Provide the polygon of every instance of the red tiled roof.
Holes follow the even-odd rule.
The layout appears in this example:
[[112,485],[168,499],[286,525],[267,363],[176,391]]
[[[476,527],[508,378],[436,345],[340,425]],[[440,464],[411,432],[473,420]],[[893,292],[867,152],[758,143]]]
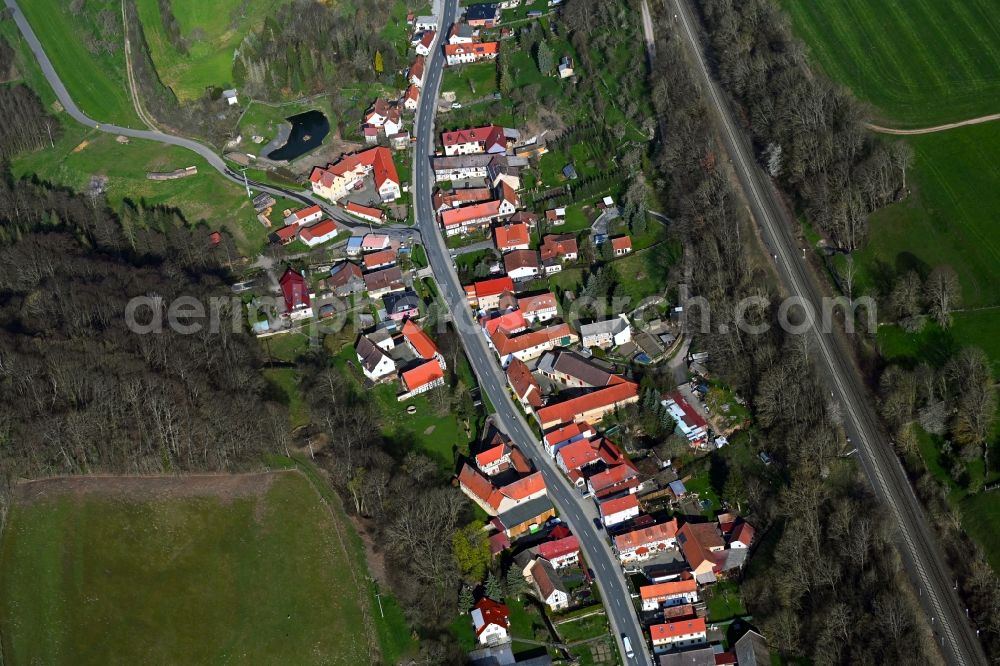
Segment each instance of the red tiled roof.
[[684,414],[684,420],[690,428],[707,427],[707,422],[686,400],[679,391],[673,391],[667,396],[677,404]]
[[658,599],[680,594],[693,592],[697,590],[697,582],[693,579],[668,582],[640,587],[640,597],[644,600]]
[[412,369],[402,373],[402,379],[404,384],[409,391],[414,390],[434,381],[443,378],[443,371],[439,363],[435,360],[430,360]]
[[530,234],[527,224],[506,224],[494,228],[495,242],[498,250],[502,250],[522,245],[527,245],[530,241]]
[[498,53],[500,44],[497,42],[483,42],[481,43],[473,43],[445,44],[444,49],[445,55],[460,55],[470,53],[483,57]]
[[283,241],[294,239],[298,234],[300,229],[297,224],[293,224],[281,228],[274,232],[276,237]]
[[630,236],[623,236],[610,239],[611,240],[613,250],[632,249],[632,241]]
[[310,302],[308,291],[305,281],[302,275],[289,267],[282,276],[279,281],[283,294],[286,306],[289,311],[300,305],[308,306]]
[[425,63],[424,56],[418,54],[410,67],[408,76],[411,78],[416,77],[418,81],[423,79],[424,67]]
[[751,545],[755,534],[755,529],[748,523],[742,522],[733,530],[730,542],[738,542],[742,543],[748,547]]
[[508,445],[504,443],[499,444],[479,453],[475,456],[476,464],[481,468],[497,462],[509,453],[510,449]]
[[483,327],[488,335],[492,336],[495,331],[500,330],[508,334],[512,334],[525,329],[527,324],[524,318],[524,314],[519,310],[514,311],[483,321]]
[[558,258],[571,254],[578,254],[578,244],[574,234],[568,233],[566,234],[552,234],[544,236],[541,248],[541,256],[543,260]]
[[365,267],[369,269],[376,268],[383,265],[387,265],[396,262],[396,251],[392,249],[389,249],[364,255],[363,260]]
[[555,308],[557,303],[555,295],[551,292],[546,292],[538,295],[519,298],[517,302],[518,309],[526,313],[532,313]]
[[412,84],[407,88],[404,97],[405,99],[410,100],[416,101],[419,99],[420,89],[416,85]]
[[520,268],[538,268],[540,264],[538,252],[534,250],[526,249],[519,249],[507,253],[503,256],[505,269],[509,273]]
[[435,31],[428,30],[423,33],[420,42],[421,46],[422,45],[426,48],[430,47],[435,37]]
[[492,125],[482,127],[445,132],[442,135],[442,142],[445,147],[455,145],[470,143],[487,143],[491,144],[496,143],[505,144],[505,139],[503,129],[504,128]]
[[514,288],[512,278],[505,276],[496,278],[478,281],[473,286],[476,297],[481,298],[498,295],[505,291],[513,291]]
[[675,538],[678,530],[677,519],[675,518],[669,521],[616,536],[614,540],[615,546],[618,551],[623,551],[670,539]]
[[638,393],[638,385],[630,381],[626,381],[621,383],[607,386],[574,398],[545,407],[538,412],[538,416],[544,428],[547,424],[571,422],[582,414],[603,407],[609,407],[617,403],[637,397]]
[[383,269],[364,275],[364,279],[366,288],[369,292],[376,291],[387,288],[401,288],[404,286],[402,280],[402,274],[399,268],[394,266]]
[[475,220],[488,220],[497,217],[499,213],[500,202],[494,200],[456,208],[451,208],[440,213],[441,222],[443,226],[448,227],[458,225]]
[[705,632],[706,628],[706,624],[704,618],[695,618],[690,620],[685,620],[667,624],[658,624],[650,627],[650,633],[653,640],[673,638],[689,634]]
[[364,206],[349,200],[344,209],[352,213],[370,216],[376,218],[380,218],[384,217],[384,213],[381,209],[372,207]]
[[503,530],[490,536],[489,539],[491,554],[494,557],[512,545],[509,538]]
[[321,212],[321,209],[319,205],[314,205],[294,211],[289,217],[294,217],[296,221],[317,213]]
[[540,472],[535,472],[529,475],[500,488],[500,492],[504,495],[517,501],[523,500],[534,494],[546,489],[544,480]]
[[529,473],[533,469],[533,465],[531,462],[517,446],[513,446],[511,453],[511,463],[513,467],[518,473],[523,474]]
[[325,219],[316,224],[305,228],[300,231],[300,239],[307,241],[336,232],[337,226],[331,219]]
[[677,540],[688,564],[692,569],[696,568],[706,560],[710,559],[711,549],[720,549],[724,547],[724,543],[714,524],[710,523],[685,523],[678,531]]
[[492,192],[489,188],[483,187],[475,188],[463,188],[451,190],[437,190],[434,195],[434,206],[436,210],[445,207],[454,207],[462,203],[480,202],[488,200],[492,198]]
[[638,476],[637,471],[628,464],[622,464],[611,467],[604,471],[591,477],[588,480],[595,493],[605,489],[622,483],[629,479]]
[[536,347],[556,339],[573,335],[572,331],[568,324],[559,324],[536,331],[529,331],[513,337],[506,336],[502,330],[498,330],[490,337],[500,357]]
[[509,625],[509,611],[507,606],[486,597],[476,603],[473,609],[478,609],[482,615],[483,619],[483,626],[475,628],[477,636],[489,626],[495,624],[500,626],[506,629]]
[[589,429],[589,426],[585,427],[581,424],[573,422],[561,426],[544,435],[544,440],[547,444],[554,445],[581,435]]
[[622,497],[607,500],[599,504],[600,514],[605,517],[627,510],[639,508],[638,501],[634,494],[629,494]]
[[332,181],[324,177],[328,174],[342,176],[347,173],[353,171],[359,166],[372,166],[376,188],[380,188],[386,180],[399,184],[399,178],[389,149],[381,146],[359,152],[342,156],[336,163],[330,164],[325,168],[315,167],[311,173],[310,180],[315,183],[321,181],[328,186]]
[[427,333],[411,320],[407,320],[403,326],[402,333],[407,340],[421,358],[428,360],[433,358],[438,350],[436,346]]
[[477,497],[484,502],[489,502],[494,490],[490,481],[477,470],[465,463],[459,473],[458,479],[461,485],[465,487]]
[[538,547],[538,554],[542,557],[550,561],[556,558],[564,556],[578,551],[580,548],[577,536],[571,535],[564,538],[552,541],[542,542]]
[[541,405],[541,399],[539,385],[525,363],[514,357],[506,371],[508,380],[515,393],[519,399],[526,400],[531,407],[536,408]]

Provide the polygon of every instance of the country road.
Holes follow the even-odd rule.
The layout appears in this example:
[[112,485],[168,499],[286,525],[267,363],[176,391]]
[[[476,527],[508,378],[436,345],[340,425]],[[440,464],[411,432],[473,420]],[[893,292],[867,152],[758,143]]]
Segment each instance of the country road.
[[[537,438],[507,390],[506,379],[479,326],[475,323],[442,235],[438,230],[432,204],[433,175],[429,158],[434,153],[436,104],[441,82],[444,58],[440,49],[434,49],[426,62],[425,78],[415,122],[416,134],[414,171],[415,211],[428,259],[468,358],[483,390],[496,410],[496,417],[501,427],[523,452],[533,459],[544,478],[549,495],[559,510],[559,514],[579,539],[585,560],[594,573],[623,662],[627,665],[651,663],[646,641],[622,571],[602,531],[596,530],[592,520],[597,515],[593,503],[584,499],[543,451]],[[442,27],[451,26],[457,14],[458,0],[446,0],[441,21]],[[635,652],[635,658],[626,658],[621,638],[622,633],[628,636]]]
[[[209,165],[229,180],[241,186],[247,186],[270,194],[295,200],[307,206],[317,204],[341,226],[353,232],[360,232],[368,229],[370,225],[351,217],[336,206],[314,196],[309,190],[298,191],[253,181],[232,170],[215,150],[201,143],[187,138],[174,136],[157,130],[134,129],[101,122],[86,115],[73,100],[44,50],[43,46],[17,4],[17,0],[4,0],[6,6],[25,40],[35,57],[44,75],[66,113],[76,121],[85,126],[105,133],[158,142],[163,144],[181,147],[196,153],[207,161]],[[396,237],[413,239],[419,237],[419,229],[398,225],[380,227]]]
[[981,124],[1000,120],[1000,113],[996,113],[978,117],[930,127],[910,129],[902,129],[890,128],[870,123],[865,124],[866,128],[875,132],[892,135],[907,136],[930,134],[968,126]]
[[[919,592],[921,601],[930,619],[935,638],[947,662],[956,665],[986,664],[986,658],[954,587],[954,583],[920,504],[875,412],[872,399],[853,361],[853,356],[843,333],[837,330],[825,331],[814,325],[808,331],[815,344],[813,356],[821,375],[844,408],[845,428],[859,448],[862,466],[878,497],[888,508],[897,528],[895,540],[906,569]],[[789,294],[809,303],[816,313],[820,312],[823,292],[816,277],[803,260],[800,244],[793,235],[799,224],[754,158],[749,140],[739,128],[725,94],[711,76],[701,39],[700,26],[688,0],[666,0],[672,16],[667,25],[686,40],[725,147],[754,217],[766,239],[776,252],[776,268]]]

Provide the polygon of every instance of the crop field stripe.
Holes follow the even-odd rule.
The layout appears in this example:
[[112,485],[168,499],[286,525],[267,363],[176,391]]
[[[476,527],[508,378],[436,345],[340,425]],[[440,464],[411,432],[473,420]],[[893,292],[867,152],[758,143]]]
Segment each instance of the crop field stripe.
[[1000,16],[986,9],[996,3],[995,0],[969,0],[968,5],[962,4],[962,8],[971,8],[978,16],[972,23],[978,22],[985,26],[989,26],[991,32],[994,39],[991,43],[996,45],[1000,45]]
[[[866,11],[871,8],[862,0],[860,7],[855,7],[851,1],[847,0],[841,6],[843,10],[832,14],[831,34],[842,35],[843,42],[854,42],[862,53],[852,53],[852,57],[846,60],[858,63],[858,77],[862,86],[869,90],[869,97],[890,92],[902,100],[917,86],[893,45],[885,39],[885,32],[877,30],[877,22]],[[900,86],[902,96],[891,89],[878,90],[879,76],[875,73],[873,60],[882,64],[891,63],[892,81]],[[857,35],[863,38],[859,42],[856,38],[852,39],[850,35]],[[866,51],[865,43],[869,44]],[[855,62],[854,57],[860,58]]]
[[[969,48],[971,41],[975,41],[975,35],[958,35],[965,26],[952,15],[950,21],[936,12],[945,4],[937,0],[922,0],[903,9],[903,13],[913,25],[919,38],[928,46],[939,43],[949,45],[955,61],[949,63],[947,59],[935,58],[932,49],[926,49],[922,52],[928,57],[928,65],[936,70],[960,68],[962,76],[953,77],[981,85],[982,73],[970,56]],[[962,3],[949,3],[949,9]]]
[[[913,80],[916,82],[925,77],[933,81],[935,87],[943,89],[948,88],[947,79],[942,75],[939,63],[932,61],[927,50],[928,46],[933,43],[927,39],[918,39],[919,27],[913,20],[908,7],[904,9],[898,2],[887,2],[876,8],[871,2],[861,2],[875,19],[880,14],[887,17],[893,17],[897,26],[901,28],[898,32],[900,39],[896,40],[888,39],[889,31],[883,32],[883,38],[887,44],[893,44],[915,64],[922,63],[921,67],[917,68]],[[917,90],[925,86],[917,85]],[[892,22],[886,21],[890,27]]]
[[928,5],[936,10],[941,25],[951,25],[961,30],[961,34],[951,41],[952,44],[960,44],[964,46],[963,51],[971,61],[977,73],[975,86],[980,89],[986,84],[1000,80],[1000,63],[997,56],[997,46],[1000,42],[1000,36],[996,36],[996,41],[990,42],[984,33],[976,29],[975,20],[969,13],[969,9],[964,2],[953,3],[949,6],[960,20],[960,26],[955,22],[949,23],[948,16],[943,15],[943,4],[932,2]]

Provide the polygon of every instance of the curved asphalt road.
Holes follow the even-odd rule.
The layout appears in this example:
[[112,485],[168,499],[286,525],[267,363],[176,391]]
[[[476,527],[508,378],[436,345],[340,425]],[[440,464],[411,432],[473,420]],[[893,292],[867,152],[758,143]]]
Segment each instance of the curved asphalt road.
[[[873,408],[873,400],[853,362],[853,354],[836,324],[829,332],[813,325],[809,331],[815,343],[813,357],[820,372],[845,409],[845,429],[858,445],[862,465],[878,497],[888,506],[897,528],[896,543],[907,571],[920,593],[920,600],[929,616],[938,646],[949,663],[961,666],[987,663],[974,629],[966,618],[963,605],[954,590],[954,582],[920,504]],[[756,162],[748,139],[739,129],[724,94],[712,78],[703,54],[698,24],[688,0],[668,0],[673,7],[674,19],[670,26],[689,42],[697,70],[717,119],[723,142],[755,218],[777,254],[777,270],[790,294],[810,304],[816,313],[822,313],[822,292],[813,275],[804,264],[800,244],[792,235],[799,225]]]
[[[64,109],[72,118],[83,125],[106,133],[153,141],[185,148],[203,157],[211,166],[228,179],[241,186],[245,183],[243,175],[230,169],[221,156],[208,146],[193,140],[168,134],[155,130],[134,129],[100,122],[88,116],[76,105],[45,52],[39,40],[15,0],[4,0],[16,24],[37,60],[42,71]],[[307,206],[318,205],[340,225],[354,231],[365,231],[369,229],[369,225],[351,217],[338,208],[306,191],[296,191],[247,179],[246,184],[257,190],[298,201]],[[419,229],[401,226],[378,227],[397,237],[414,239],[419,236]]]
[[[430,266],[449,309],[467,355],[483,389],[496,410],[495,415],[501,426],[522,451],[532,457],[544,477],[550,497],[559,509],[560,515],[578,538],[586,560],[593,572],[604,603],[613,633],[625,664],[651,664],[645,638],[621,569],[602,531],[596,530],[592,520],[597,514],[593,502],[583,499],[540,446],[539,441],[509,394],[505,376],[479,327],[474,321],[452,261],[438,228],[432,205],[432,189],[434,178],[429,159],[434,152],[434,120],[442,75],[444,58],[440,48],[435,48],[427,59],[424,82],[415,123],[416,135],[414,178],[416,215]],[[451,26],[457,14],[457,0],[446,0],[442,26]],[[623,633],[629,637],[636,657],[626,659],[621,639]]]

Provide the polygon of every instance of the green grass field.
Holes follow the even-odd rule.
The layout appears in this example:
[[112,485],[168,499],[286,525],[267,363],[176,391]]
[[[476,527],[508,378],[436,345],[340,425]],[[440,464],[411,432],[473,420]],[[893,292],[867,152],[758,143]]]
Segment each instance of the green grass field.
[[[121,21],[121,4],[116,0],[89,0],[78,18],[73,16],[66,0],[30,0],[19,5],[42,44],[49,58],[73,99],[83,112],[96,120],[134,127],[144,127],[134,111],[125,82],[124,40]],[[110,40],[98,23],[100,12],[106,12],[110,22],[116,24],[121,41],[111,53],[88,49],[88,40],[98,33]]]
[[152,57],[161,80],[183,101],[198,98],[210,86],[229,87],[232,83],[232,66],[235,50],[247,33],[263,24],[264,19],[284,0],[215,0],[208,2],[201,0],[171,0],[172,11],[180,28],[181,37],[187,44],[188,54],[182,54],[170,43],[164,30],[158,0],[137,0],[138,12]]
[[129,481],[120,479],[74,479],[35,493],[15,506],[7,522],[0,551],[0,629],[5,663],[74,663],[78,664],[175,663],[198,664],[237,663],[369,664],[370,633],[364,629],[367,598],[364,565],[355,560],[341,513],[335,518],[305,477],[295,472],[274,475]]
[[1000,4],[991,0],[781,0],[781,5],[791,14],[794,27],[827,72],[881,111],[882,118],[896,125],[912,127],[938,124],[998,112],[997,101],[1000,97]]

